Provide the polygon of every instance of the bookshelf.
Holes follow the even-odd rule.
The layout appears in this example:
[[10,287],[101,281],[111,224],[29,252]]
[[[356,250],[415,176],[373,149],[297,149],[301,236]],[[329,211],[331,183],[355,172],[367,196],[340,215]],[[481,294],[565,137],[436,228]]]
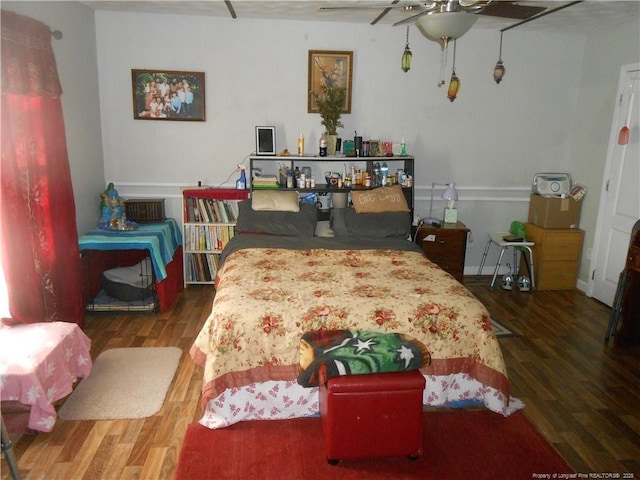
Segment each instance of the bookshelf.
[[202,187],[200,188],[183,188],[182,193],[183,206],[182,211],[183,229],[184,283],[185,287],[191,284],[213,284],[219,264],[220,254],[224,247],[234,235],[238,208],[238,202],[249,197],[249,190],[239,190],[228,188],[218,188]]

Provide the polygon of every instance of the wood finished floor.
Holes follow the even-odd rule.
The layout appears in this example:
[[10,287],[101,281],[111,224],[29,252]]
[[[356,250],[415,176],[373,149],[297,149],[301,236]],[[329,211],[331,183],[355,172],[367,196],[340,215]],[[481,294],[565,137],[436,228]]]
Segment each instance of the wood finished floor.
[[[610,309],[578,292],[546,292],[524,293],[517,291],[487,290],[487,278],[464,277],[466,286],[483,301],[495,318],[520,336],[500,339],[515,396],[524,401],[526,415],[544,436],[576,471],[581,473],[628,472],[640,477],[640,348],[620,349],[603,343]],[[22,437],[13,445],[22,479],[173,479],[186,425],[200,418],[199,398],[202,373],[188,355],[188,349],[210,311],[213,290],[205,286],[190,286],[181,296],[173,310],[160,314],[95,314],[88,317],[86,332],[92,340],[92,357],[109,348],[133,346],[178,346],[185,352],[162,410],[154,417],[138,420],[98,421],[58,421],[51,433]],[[4,457],[1,464],[2,479],[11,478]]]

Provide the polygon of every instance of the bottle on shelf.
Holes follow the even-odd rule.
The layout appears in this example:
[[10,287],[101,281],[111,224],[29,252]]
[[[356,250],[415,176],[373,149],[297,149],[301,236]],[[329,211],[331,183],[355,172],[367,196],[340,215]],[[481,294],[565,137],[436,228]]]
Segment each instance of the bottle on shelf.
[[240,172],[240,176],[238,180],[236,182],[236,189],[239,190],[243,190],[247,189],[246,172],[246,167],[245,167],[241,165],[239,166]]
[[407,151],[406,144],[404,136],[401,141],[401,151],[400,156],[407,156]]
[[380,186],[385,186],[387,185],[388,167],[387,163],[383,162],[381,167],[380,168]]
[[370,187],[372,186],[371,181],[371,176],[369,172],[365,172],[364,175],[364,186],[366,187]]
[[373,186],[380,186],[380,164],[379,162],[375,162],[373,166],[372,185]]
[[326,137],[324,133],[320,138],[319,145],[319,156],[324,157],[328,156],[327,155],[328,142]]
[[303,156],[304,154],[304,142],[305,142],[303,133],[301,132],[298,138],[298,145],[297,150],[298,156]]

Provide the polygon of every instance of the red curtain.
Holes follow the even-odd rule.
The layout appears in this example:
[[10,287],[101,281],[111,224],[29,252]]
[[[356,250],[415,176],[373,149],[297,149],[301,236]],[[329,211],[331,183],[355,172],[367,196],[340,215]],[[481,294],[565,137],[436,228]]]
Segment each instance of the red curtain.
[[2,155],[0,210],[1,259],[7,283],[10,319],[3,319],[6,324],[63,321],[84,325],[84,308],[81,285],[81,271],[74,203],[61,102],[61,89],[51,42],[51,31],[45,24],[27,17],[3,10],[1,47],[2,63],[1,129]]

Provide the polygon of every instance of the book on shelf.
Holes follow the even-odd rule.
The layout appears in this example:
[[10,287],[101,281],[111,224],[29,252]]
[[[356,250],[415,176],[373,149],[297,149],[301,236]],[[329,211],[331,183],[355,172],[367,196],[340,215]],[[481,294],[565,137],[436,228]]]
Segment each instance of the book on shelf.
[[258,177],[253,177],[252,184],[253,188],[278,188],[279,186],[278,181],[278,177],[274,175],[263,175]]
[[231,203],[226,203],[226,205],[229,209],[231,220],[235,223],[237,220],[239,212],[238,202],[229,202]]
[[200,210],[197,204],[196,198],[192,197],[187,197],[185,203],[185,216],[188,222],[201,222],[200,214]]
[[220,265],[219,260],[219,255],[214,253],[188,253],[187,271],[186,274],[188,281],[197,282],[210,282],[214,280],[218,269]]
[[203,222],[207,222],[207,223],[211,221],[207,207],[205,199],[199,198],[197,199],[199,201],[197,202],[199,207],[200,217],[201,217]]
[[235,228],[231,225],[190,225],[185,225],[184,245],[187,250],[207,252],[207,251],[222,250],[228,244],[230,240],[235,234]]
[[215,222],[219,222],[223,221],[222,218],[220,211],[220,203],[219,201],[215,199],[211,199],[209,202],[211,206],[214,213]]
[[194,197],[186,197],[185,202],[185,217],[188,223],[235,223],[237,217],[238,211],[237,200],[228,201],[219,199],[210,199]]

